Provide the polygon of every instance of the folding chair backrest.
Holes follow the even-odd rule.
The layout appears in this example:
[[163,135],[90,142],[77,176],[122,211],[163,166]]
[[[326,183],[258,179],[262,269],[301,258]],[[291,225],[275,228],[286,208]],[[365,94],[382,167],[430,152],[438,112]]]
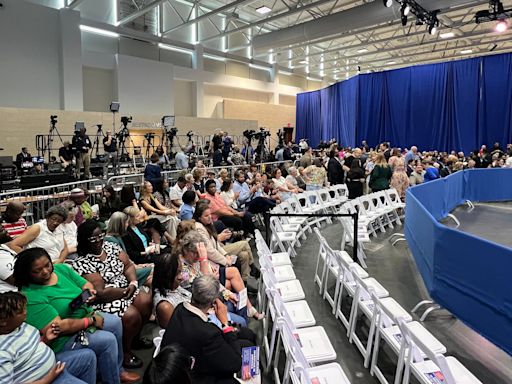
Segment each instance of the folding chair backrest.
[[279,217],[277,217],[273,216],[275,217],[270,217],[270,224],[271,230],[273,230],[275,232],[284,232],[281,221],[280,222]]
[[276,287],[277,281],[277,280],[271,269],[269,270],[263,270],[262,272],[263,284],[264,284],[266,288],[273,289]]
[[409,331],[404,320],[401,318],[397,319],[401,332],[410,348],[413,352],[414,361],[423,361],[423,355],[419,352],[423,352],[427,358],[434,362],[439,368],[445,379],[446,384],[456,384],[455,380],[452,373],[449,368],[445,358],[442,354],[437,353],[433,351],[414,333]]
[[374,291],[371,291],[370,294],[374,303],[375,307],[376,314],[379,315],[379,321],[383,324],[384,328],[386,328],[392,326],[392,325],[397,323],[397,319],[394,316],[386,307],[381,305],[381,301],[380,300],[377,296]]
[[388,198],[392,206],[396,207],[401,205],[403,203],[402,202],[398,193],[396,189],[395,188],[391,188],[385,191]]
[[286,201],[290,206],[291,210],[292,211],[288,213],[302,213],[302,207],[298,197],[300,195],[296,194],[292,194]]
[[291,324],[285,321],[281,321],[279,324],[279,328],[283,342],[284,347],[286,352],[291,356],[293,362],[303,367],[309,367],[307,360],[304,355],[299,341],[296,334],[294,332],[295,330]]
[[373,288],[368,286],[365,282],[359,275],[356,270],[357,267],[355,265],[351,265],[350,268],[350,272],[351,276],[355,282],[356,284],[356,294],[363,300],[369,300],[371,297],[371,293],[373,290]]
[[390,208],[392,207],[389,200],[387,198],[386,192],[384,191],[380,191],[372,194],[371,193],[372,199],[377,208],[384,208],[388,207]]
[[331,203],[332,201],[332,199],[328,189],[327,188],[323,188],[319,190],[317,190],[317,194],[319,198],[321,203],[326,204]]
[[260,229],[255,229],[255,237],[256,241],[261,240],[264,242],[265,241],[264,238],[259,230]]
[[318,228],[316,226],[313,230],[319,242],[319,254],[321,259],[323,260],[327,260],[327,251],[328,253],[326,246],[328,246],[328,245],[325,239],[321,234]]

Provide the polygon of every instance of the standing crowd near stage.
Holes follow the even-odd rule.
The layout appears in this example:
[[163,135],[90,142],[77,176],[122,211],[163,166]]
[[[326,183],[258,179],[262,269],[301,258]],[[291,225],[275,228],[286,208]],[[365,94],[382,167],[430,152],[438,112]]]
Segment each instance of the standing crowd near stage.
[[[183,150],[174,157],[182,172],[173,185],[161,175],[165,152],[155,152],[146,168],[144,182],[141,186],[125,185],[118,192],[111,186],[104,186],[99,207],[89,205],[87,189],[74,188],[66,200],[58,202],[47,210],[45,219],[28,227],[23,217],[26,208],[21,202],[9,202],[2,216],[0,238],[0,383],[96,383],[99,376],[102,383],[133,383],[142,379],[144,383],[237,383],[234,377],[241,369],[241,348],[257,345],[256,334],[248,328],[248,323],[262,320],[255,294],[260,272],[254,261],[253,240],[258,216],[303,190],[317,190],[328,185],[346,183],[350,200],[369,192],[395,188],[403,200],[408,187],[447,176],[462,169],[512,167],[512,144],[503,149],[496,143],[489,149],[484,146],[468,155],[454,152],[420,151],[414,145],[409,149],[392,148],[388,142],[371,149],[364,141],[358,148],[345,148],[332,141],[313,149],[302,139],[298,145],[284,144],[272,154],[275,164],[261,167],[247,163],[239,148],[230,145],[225,151],[221,138],[214,151],[221,165],[234,164],[239,167],[230,175],[227,169],[212,171],[199,161],[190,164]],[[147,367],[143,378],[131,370],[140,368],[144,364],[135,351],[153,347],[153,341],[140,336],[142,329],[150,321],[165,330],[159,353]],[[248,301],[241,307],[238,302],[247,291]]]

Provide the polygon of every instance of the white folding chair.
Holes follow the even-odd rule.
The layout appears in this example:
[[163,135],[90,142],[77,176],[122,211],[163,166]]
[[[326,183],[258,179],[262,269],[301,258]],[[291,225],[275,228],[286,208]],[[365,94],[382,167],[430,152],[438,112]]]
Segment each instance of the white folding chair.
[[282,282],[296,279],[296,276],[292,267],[289,263],[288,265],[273,266],[268,253],[258,251],[259,259],[260,264],[262,269],[269,271],[274,275],[277,282]]
[[292,263],[288,252],[283,252],[271,253],[270,249],[264,240],[256,238],[256,247],[259,252],[265,253],[268,257],[270,261],[272,266],[291,265]]
[[380,299],[389,296],[389,292],[374,278],[361,278],[358,274],[355,265],[351,265],[350,268],[355,285],[355,292],[353,299],[347,334],[349,338],[349,342],[354,343],[363,356],[366,364],[369,361],[375,328],[371,327],[366,345],[363,344],[363,343],[356,333],[356,328],[359,310],[372,322],[374,321],[375,311],[375,306],[374,301],[371,296],[371,293]]
[[[298,225],[298,229],[295,231],[300,239],[306,239],[306,232],[309,227],[307,224],[307,217],[293,216],[281,216],[279,218],[284,225]],[[282,202],[275,207],[283,213],[291,214],[296,213],[292,207],[292,206],[288,200]]]
[[272,252],[278,249],[282,252],[288,252],[292,257],[296,257],[296,251],[294,250],[294,246],[297,241],[297,237],[295,232],[285,232],[281,227],[279,219],[276,217],[270,217],[270,228],[267,230],[271,230],[270,248]]
[[356,284],[354,280],[354,274],[356,274],[363,279],[369,277],[368,273],[358,264],[352,261],[350,264],[346,258],[338,257],[338,261],[344,271],[337,277],[340,278],[337,298],[335,298],[335,315],[343,324],[347,330],[347,335],[350,328],[349,325],[352,311],[352,307],[348,317],[342,312],[343,298],[345,293],[353,299],[356,292]]
[[399,326],[403,333],[405,342],[408,346],[408,350],[402,384],[409,384],[410,371],[412,371],[417,380],[422,384],[431,384],[434,380],[448,384],[481,384],[481,381],[476,378],[462,363],[454,357],[450,356],[447,357],[443,355],[446,352],[438,352],[431,349],[429,345],[425,341],[420,333],[410,327],[410,324],[406,323],[399,319]]
[[[314,281],[319,287],[319,293],[322,294],[324,287],[324,281],[327,268],[331,265],[330,254],[327,253],[326,242],[324,238],[320,233],[319,228],[314,228],[314,232],[319,242],[319,249],[318,253],[316,266],[315,271]],[[320,267],[320,260],[322,260],[322,266],[321,271],[319,271]]]
[[391,223],[391,225],[394,223],[398,225],[402,224],[400,217],[397,212],[397,208],[392,205],[390,200],[388,199],[386,191],[380,191],[374,193],[371,195],[372,199],[378,210],[386,212]]
[[[312,213],[321,214],[328,214],[329,210],[323,203],[321,198],[319,197],[318,190],[314,190],[310,191],[305,191],[303,194],[308,198],[304,199],[306,210]],[[333,220],[328,216],[318,218],[320,223],[325,221],[330,224]]]
[[387,190],[385,190],[387,196],[389,200],[388,199],[389,204],[395,208],[396,209],[401,209],[405,208],[405,203],[401,200],[399,195],[396,189],[395,188],[391,188]]
[[[276,383],[287,383],[289,379],[289,375],[292,361],[291,357],[288,352],[286,355],[286,361],[283,381],[282,382],[278,370],[280,353],[279,352],[280,341],[282,340],[285,350],[289,352],[293,341],[297,342],[304,357],[305,362],[309,365],[336,360],[337,355],[323,327],[317,326],[297,329],[293,327],[293,321],[285,309],[281,311],[282,318],[278,319],[279,339],[276,345],[273,364],[274,370],[274,378]],[[289,331],[286,331],[287,326]]]
[[[300,214],[307,213],[303,211],[303,210],[297,194],[293,194],[286,200],[286,204],[288,204],[290,208],[290,213]],[[289,221],[290,220],[294,220],[298,221],[298,219],[303,219],[300,223],[304,227],[304,231],[312,232],[311,225],[311,218],[305,217],[307,216],[301,217],[297,216],[295,217],[290,217]],[[298,222],[293,222],[296,223]]]
[[330,191],[329,188],[323,188],[316,191],[319,199],[319,203],[323,206],[324,210],[329,213],[334,213],[336,208],[337,207],[339,203],[331,197]]

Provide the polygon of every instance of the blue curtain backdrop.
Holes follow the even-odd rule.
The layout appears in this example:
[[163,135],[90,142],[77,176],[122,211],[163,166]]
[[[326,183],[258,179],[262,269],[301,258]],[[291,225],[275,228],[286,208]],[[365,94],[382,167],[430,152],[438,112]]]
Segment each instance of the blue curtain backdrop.
[[365,139],[372,147],[383,141],[390,141],[393,146],[408,147],[415,145],[425,150],[434,149],[449,151],[453,150],[469,152],[475,149],[481,144],[492,144],[497,141],[504,145],[512,141],[512,53],[437,64],[425,65],[378,73],[361,75],[318,91],[297,95],[296,125],[298,138],[307,137],[315,147],[320,141],[335,137],[345,146],[355,146]]

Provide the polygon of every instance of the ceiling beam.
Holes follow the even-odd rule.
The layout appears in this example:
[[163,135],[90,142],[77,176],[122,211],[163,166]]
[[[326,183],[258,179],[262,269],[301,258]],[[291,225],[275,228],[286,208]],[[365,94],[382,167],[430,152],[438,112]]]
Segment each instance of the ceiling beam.
[[201,15],[193,19],[179,25],[173,27],[167,30],[162,33],[164,35],[175,31],[179,29],[195,23],[212,16],[223,13],[231,9],[250,1],[252,2],[254,0],[237,0],[219,8],[211,10],[211,11]]
[[86,0],[73,0],[68,6],[67,4],[67,8],[72,9],[76,8],[78,6]]
[[247,29],[271,22],[311,8],[312,8],[328,3],[336,1],[334,0],[319,0],[321,1],[314,2],[294,8],[282,13],[272,16],[263,19],[235,29],[217,35],[211,36],[201,40],[201,42],[205,42],[210,41],[237,33]]
[[[117,25],[122,25],[130,22],[145,14],[166,1],[167,0],[157,0],[147,5],[135,12],[125,17],[117,22]],[[81,0],[77,0],[75,1],[79,1]]]

